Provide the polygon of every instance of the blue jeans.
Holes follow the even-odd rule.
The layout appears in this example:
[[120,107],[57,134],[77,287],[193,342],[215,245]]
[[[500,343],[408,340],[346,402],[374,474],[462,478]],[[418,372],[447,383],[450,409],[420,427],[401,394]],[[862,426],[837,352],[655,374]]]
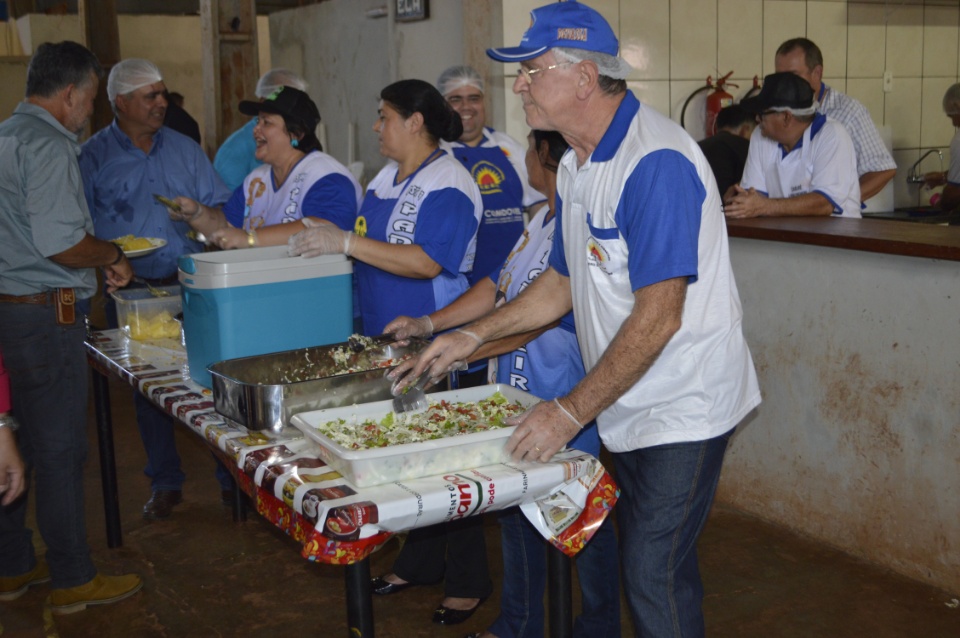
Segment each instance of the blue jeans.
[[[10,378],[14,414],[21,423],[18,439],[21,452],[34,479],[37,525],[47,547],[46,558],[50,568],[53,588],[68,588],[88,583],[96,574],[87,542],[84,507],[83,467],[87,457],[87,433],[88,369],[84,345],[85,325],[81,314],[72,326],[58,326],[53,306],[0,303],[0,347]],[[17,576],[30,571],[36,564],[31,531],[25,527],[28,498],[22,495],[12,506],[0,507],[0,576]]]
[[723,435],[705,441],[671,444],[613,454],[621,496],[616,509],[620,530],[620,547],[623,578],[636,636],[689,638],[704,637],[704,624],[701,606],[703,594],[697,559],[696,544],[710,510],[731,430]]
[[[543,602],[547,573],[547,542],[517,508],[510,508],[502,513],[500,517],[504,572],[501,597],[500,614],[487,630],[500,638],[542,638],[545,634],[544,608]],[[582,609],[574,624],[573,636],[585,638],[620,636],[620,607],[619,562],[616,536],[609,516],[585,548],[576,556],[576,567],[581,591]]]

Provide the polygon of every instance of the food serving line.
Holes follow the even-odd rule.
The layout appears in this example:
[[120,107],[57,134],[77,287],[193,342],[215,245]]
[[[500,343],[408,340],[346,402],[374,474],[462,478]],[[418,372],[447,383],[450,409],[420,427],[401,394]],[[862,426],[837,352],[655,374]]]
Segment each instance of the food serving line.
[[[90,333],[87,343],[89,363],[98,374],[93,374],[108,545],[116,548],[122,544],[107,375],[115,374],[205,440],[236,477],[235,520],[243,520],[242,494],[249,496],[257,512],[300,543],[302,556],[310,561],[345,565],[348,631],[351,636],[374,636],[368,556],[396,533],[517,505],[556,549],[550,550],[549,607],[551,635],[565,637],[572,634],[570,557],[579,551],[614,506],[619,492],[615,483],[596,458],[574,450],[558,453],[550,463],[501,463],[360,487],[331,466],[328,451],[287,423],[289,416],[283,409],[263,415],[262,405],[245,390],[260,388],[229,386],[216,394],[190,377],[187,354],[179,340],[166,338],[143,341],[132,340],[123,329]],[[259,419],[281,419],[279,426],[261,432],[238,423],[255,417]],[[335,410],[301,412],[296,419],[303,430]],[[369,385],[348,374],[337,387],[365,388]],[[297,400],[288,392],[286,405],[294,406]],[[296,408],[315,410],[320,403]],[[383,369],[372,372],[382,379]]]

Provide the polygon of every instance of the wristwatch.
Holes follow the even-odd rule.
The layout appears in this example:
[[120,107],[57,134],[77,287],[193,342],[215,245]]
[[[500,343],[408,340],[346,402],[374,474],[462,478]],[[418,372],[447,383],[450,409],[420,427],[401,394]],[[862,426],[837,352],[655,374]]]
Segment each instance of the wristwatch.
[[8,428],[12,431],[16,431],[19,427],[19,423],[13,415],[9,414],[0,415],[0,428]]

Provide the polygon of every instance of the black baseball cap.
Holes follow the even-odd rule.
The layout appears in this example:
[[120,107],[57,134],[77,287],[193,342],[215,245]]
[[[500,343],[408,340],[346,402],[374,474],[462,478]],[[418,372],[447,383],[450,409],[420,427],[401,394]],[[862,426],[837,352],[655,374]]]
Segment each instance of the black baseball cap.
[[761,92],[754,97],[743,99],[739,105],[749,113],[761,113],[768,110],[808,111],[814,107],[814,95],[810,84],[804,79],[791,72],[780,72],[765,76]]
[[317,106],[306,92],[287,86],[281,86],[268,96],[260,101],[240,101],[239,106],[240,112],[246,115],[255,116],[262,112],[279,114],[286,119],[302,123],[311,131],[320,122],[321,118]]

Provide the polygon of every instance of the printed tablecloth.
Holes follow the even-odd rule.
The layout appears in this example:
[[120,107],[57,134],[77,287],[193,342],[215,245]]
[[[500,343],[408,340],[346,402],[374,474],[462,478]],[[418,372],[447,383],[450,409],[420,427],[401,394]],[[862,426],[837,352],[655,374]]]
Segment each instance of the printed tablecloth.
[[364,488],[354,487],[320,459],[316,444],[298,433],[276,434],[252,431],[229,421],[215,412],[212,391],[193,382],[188,373],[186,355],[180,343],[170,338],[141,343],[130,339],[120,329],[92,333],[87,343],[89,359],[99,371],[120,376],[156,404],[204,438],[235,475],[241,489],[251,497],[259,513],[302,544],[302,554],[306,559],[333,564],[351,564],[366,557],[396,533],[517,505],[548,540],[568,556],[573,556],[582,548],[614,506],[620,491],[596,457],[574,450],[561,452],[549,463],[506,463]]

